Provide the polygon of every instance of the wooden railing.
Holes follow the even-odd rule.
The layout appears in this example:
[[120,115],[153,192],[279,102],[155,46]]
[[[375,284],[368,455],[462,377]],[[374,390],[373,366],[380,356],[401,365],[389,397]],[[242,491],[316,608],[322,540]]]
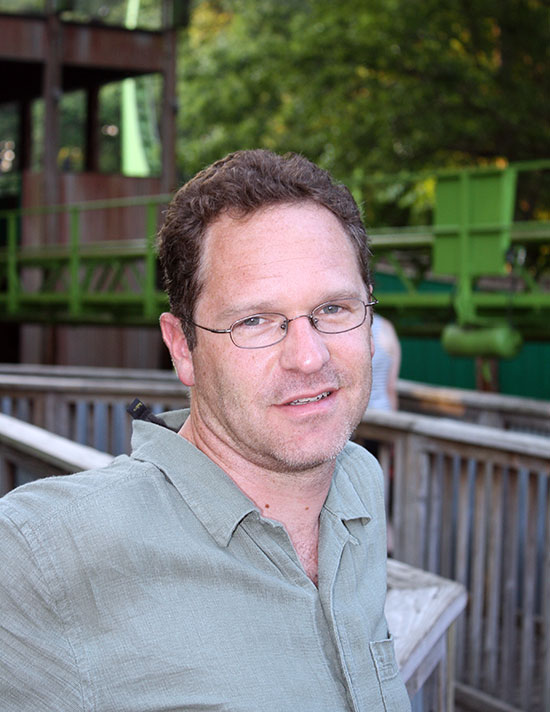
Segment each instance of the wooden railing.
[[[480,425],[500,417],[501,426],[514,427],[516,416],[529,419],[528,430],[548,432],[548,403],[459,392],[454,389],[439,389],[401,382],[401,397],[413,402],[412,391],[417,390],[416,404],[431,403],[456,418],[471,417],[474,423],[402,412],[390,413],[367,411],[355,438],[380,442],[379,456],[387,479],[388,514],[393,536],[393,555],[401,561],[463,583],[470,593],[467,614],[457,631],[457,665],[459,698],[484,711],[511,709],[550,710],[550,438]],[[130,423],[124,407],[137,395],[158,410],[188,405],[188,394],[172,373],[50,367],[48,376],[37,367],[20,367],[16,370],[0,367],[0,405],[7,412],[80,442],[115,454],[128,450]]]
[[400,410],[427,415],[436,415],[504,429],[550,436],[550,401],[541,400],[456,388],[434,386],[401,379],[398,383],[399,405]]
[[71,367],[11,366],[3,364],[0,368],[0,411],[36,425],[75,441],[115,455],[130,451],[131,420],[126,411],[126,406],[136,397],[142,398],[155,412],[184,407],[189,404],[189,393],[177,379],[173,372]]
[[[189,404],[189,393],[178,381],[173,371],[59,366],[45,366],[29,364],[0,364],[0,411],[40,426],[83,444],[116,454],[129,451],[131,424],[125,411],[126,405],[138,396],[156,411],[185,407]],[[398,386],[400,410],[425,415],[432,415],[517,431],[550,436],[550,402],[456,388],[440,387],[400,379]]]
[[379,441],[379,455],[386,477],[386,491],[393,493],[388,505],[393,534],[394,555],[397,559],[463,583],[469,591],[469,606],[457,629],[457,678],[460,682],[458,698],[480,710],[503,710],[502,702],[522,710],[550,710],[550,438],[413,414],[367,411],[356,433],[356,440]]
[[0,413],[0,497],[17,486],[41,477],[73,473],[78,471],[105,466],[114,458],[109,454],[78,444],[33,425]]

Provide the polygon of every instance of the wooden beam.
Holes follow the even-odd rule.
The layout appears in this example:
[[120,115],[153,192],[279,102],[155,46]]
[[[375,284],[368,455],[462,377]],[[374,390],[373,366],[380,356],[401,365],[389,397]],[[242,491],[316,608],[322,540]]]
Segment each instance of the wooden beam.
[[[53,205],[59,203],[59,173],[57,165],[57,159],[59,147],[59,104],[62,93],[61,58],[62,48],[62,37],[59,20],[55,14],[50,14],[47,19],[47,46],[44,66],[43,95],[45,113],[44,126],[44,147],[43,194],[46,205]],[[56,242],[55,226],[48,221],[44,243]]]
[[165,30],[164,35],[163,58],[163,82],[162,105],[161,133],[162,147],[162,165],[161,188],[162,192],[171,192],[176,188],[175,183],[176,172],[175,167],[177,105],[176,98],[176,30]]
[[90,172],[99,172],[99,88],[95,86],[88,89],[87,93],[86,120],[85,155],[85,171]]
[[19,159],[19,169],[21,172],[30,170],[32,161],[32,127],[31,104],[30,100],[22,100],[19,105],[19,135],[17,148]]
[[468,710],[472,712],[523,712],[519,709],[469,686],[457,682],[455,685],[455,701]]
[[0,413],[0,442],[3,446],[8,447],[19,452],[23,455],[39,460],[61,472],[68,473],[89,469],[104,467],[113,460],[113,456],[74,442],[30,424]]

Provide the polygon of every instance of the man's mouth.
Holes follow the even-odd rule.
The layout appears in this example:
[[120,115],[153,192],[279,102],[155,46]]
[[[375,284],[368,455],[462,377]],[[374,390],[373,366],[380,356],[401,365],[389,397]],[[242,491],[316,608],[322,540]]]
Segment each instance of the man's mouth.
[[329,391],[325,391],[315,396],[303,398],[296,399],[288,403],[288,405],[301,405],[318,401],[328,397],[333,392]]

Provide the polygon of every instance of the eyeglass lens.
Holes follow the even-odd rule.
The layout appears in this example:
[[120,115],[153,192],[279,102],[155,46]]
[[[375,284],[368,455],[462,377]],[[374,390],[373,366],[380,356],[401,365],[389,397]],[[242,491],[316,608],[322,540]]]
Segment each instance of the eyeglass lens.
[[258,348],[272,345],[282,340],[286,334],[289,322],[302,316],[309,317],[311,324],[321,333],[339,333],[351,330],[360,326],[364,322],[366,315],[366,306],[360,299],[343,299],[332,302],[328,302],[320,305],[313,310],[310,315],[301,315],[288,320],[284,315],[273,313],[263,313],[244,318],[234,323],[231,330],[231,337],[235,345],[244,348]]

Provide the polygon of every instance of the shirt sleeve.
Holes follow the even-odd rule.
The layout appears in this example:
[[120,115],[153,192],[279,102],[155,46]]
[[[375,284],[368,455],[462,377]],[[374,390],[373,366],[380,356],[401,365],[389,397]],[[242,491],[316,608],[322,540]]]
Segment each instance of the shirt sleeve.
[[40,549],[44,547],[29,527],[18,528],[0,502],[0,697],[2,708],[14,712],[68,712],[82,709],[82,693],[75,659],[56,608],[56,603],[44,572],[47,564]]

